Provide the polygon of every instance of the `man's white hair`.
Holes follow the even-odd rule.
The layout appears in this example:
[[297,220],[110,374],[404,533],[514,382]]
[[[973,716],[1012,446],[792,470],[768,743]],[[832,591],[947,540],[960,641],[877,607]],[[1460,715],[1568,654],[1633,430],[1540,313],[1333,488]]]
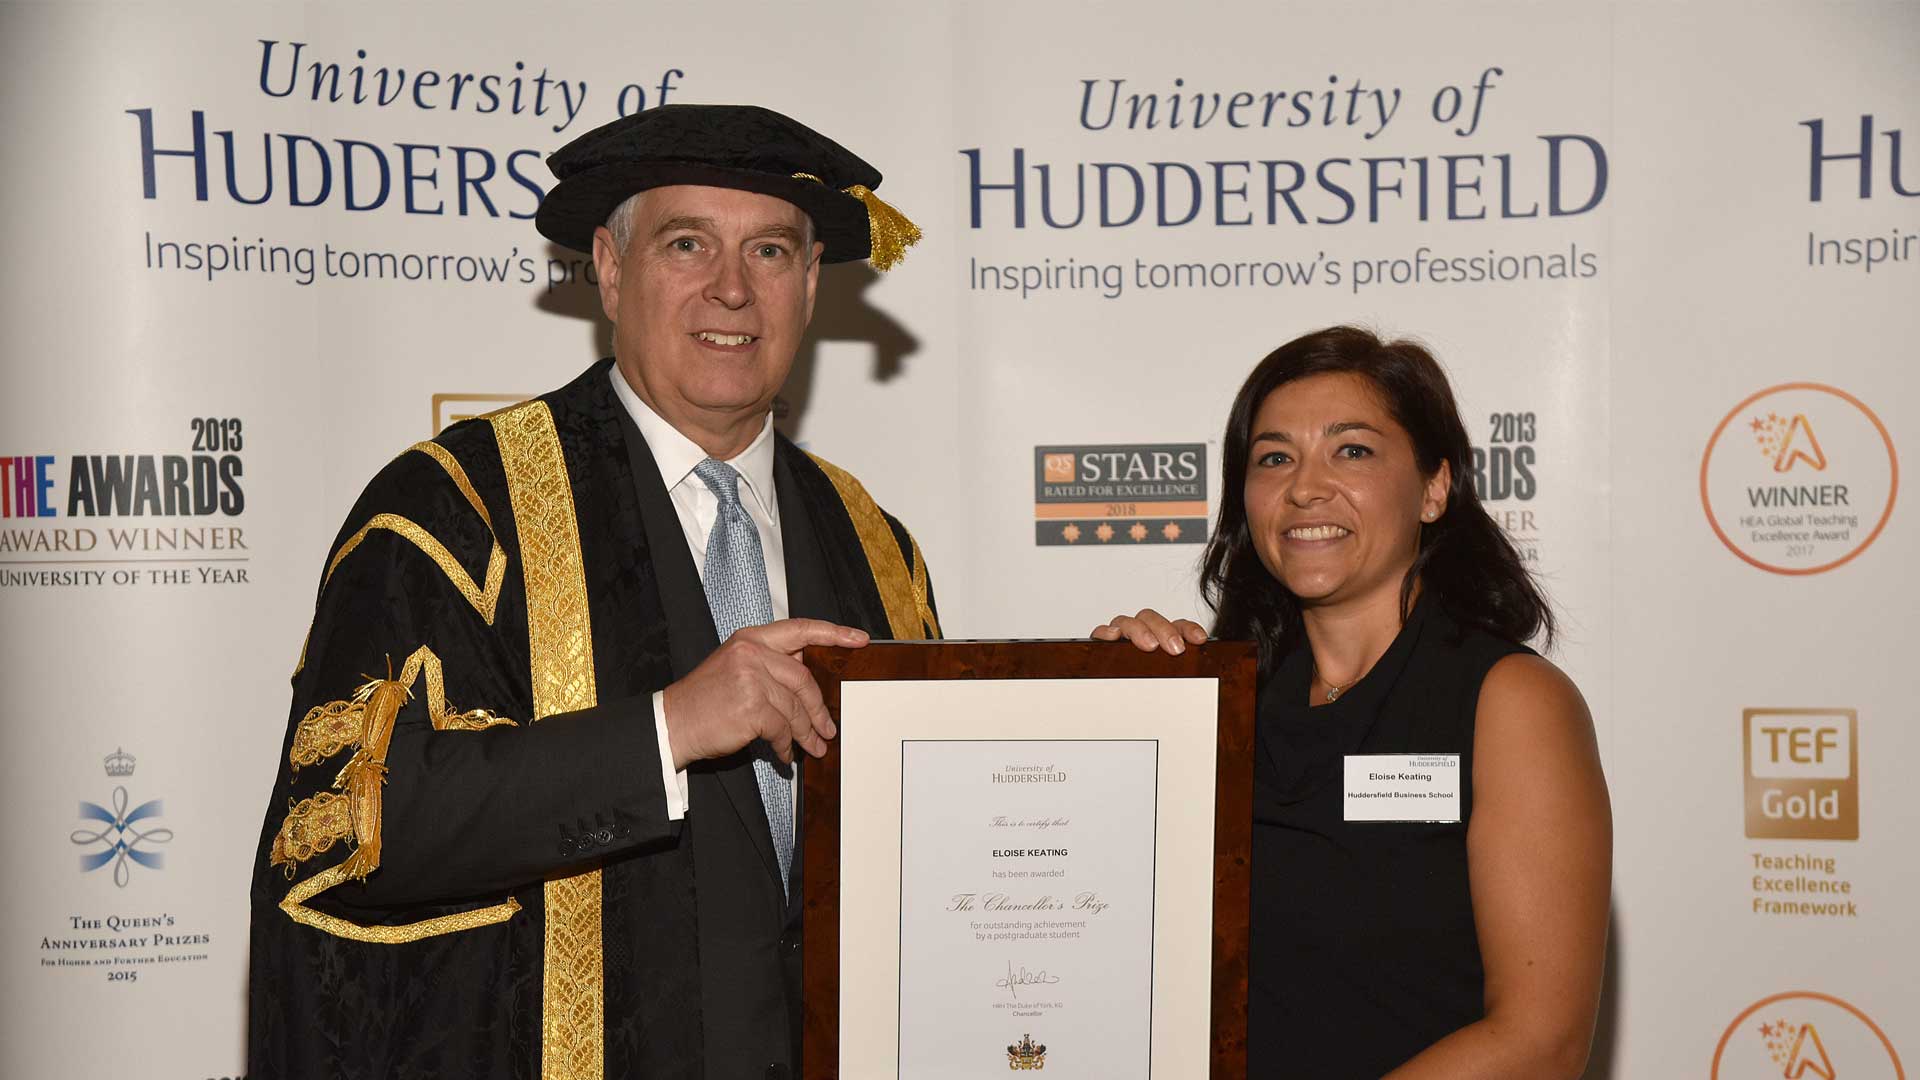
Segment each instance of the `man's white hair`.
[[647,191],[640,191],[623,200],[612,212],[605,223],[612,235],[616,251],[624,255],[631,237],[638,204]]
[[[614,208],[605,223],[613,238],[615,249],[619,254],[624,255],[632,236],[638,205],[647,192],[643,190],[628,197]],[[802,255],[810,261],[815,240],[815,226],[811,215],[803,212],[803,226]]]

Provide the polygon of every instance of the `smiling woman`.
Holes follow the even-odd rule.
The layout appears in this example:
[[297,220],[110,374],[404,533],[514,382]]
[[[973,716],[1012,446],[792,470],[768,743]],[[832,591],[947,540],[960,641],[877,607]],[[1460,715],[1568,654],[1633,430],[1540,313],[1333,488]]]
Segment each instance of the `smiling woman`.
[[[1601,983],[1610,886],[1611,816],[1589,715],[1575,686],[1525,642],[1552,637],[1553,615],[1510,542],[1479,503],[1472,483],[1470,447],[1444,372],[1421,346],[1339,326],[1291,341],[1260,361],[1235,398],[1223,442],[1223,503],[1201,574],[1217,637],[1255,639],[1260,650],[1249,977],[1249,1075],[1332,1078],[1575,1077],[1585,1068]],[[1113,619],[1092,636],[1177,653],[1207,637],[1198,624],[1146,611]]]
[[[1259,642],[1263,672],[1302,642],[1301,587],[1351,593],[1393,580],[1402,609],[1410,609],[1417,589],[1435,593],[1461,619],[1513,642],[1552,641],[1553,615],[1512,544],[1482,507],[1472,482],[1471,446],[1445,374],[1429,352],[1411,341],[1385,342],[1366,330],[1338,326],[1298,338],[1265,357],[1248,377],[1231,407],[1224,440],[1220,522],[1203,560],[1203,590],[1217,614],[1215,633]],[[1369,530],[1335,554],[1285,540],[1286,529],[1329,523],[1305,518],[1333,513],[1369,516]],[[1339,499],[1322,500],[1323,487],[1338,488]],[[1372,574],[1364,580],[1346,580],[1348,574]],[[1326,575],[1343,566],[1338,582]]]

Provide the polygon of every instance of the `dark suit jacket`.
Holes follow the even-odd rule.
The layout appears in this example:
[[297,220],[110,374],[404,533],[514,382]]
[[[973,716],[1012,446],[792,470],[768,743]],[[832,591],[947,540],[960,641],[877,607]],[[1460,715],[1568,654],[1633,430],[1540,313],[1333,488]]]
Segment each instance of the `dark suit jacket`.
[[[500,445],[486,420],[457,424],[435,440],[462,472],[456,477],[435,451],[402,454],[369,485],[335,542],[295,691],[279,773],[262,832],[253,885],[249,1075],[267,1077],[538,1077],[543,1054],[545,881],[600,870],[605,1076],[734,1078],[788,1075],[797,1069],[800,1013],[799,881],[784,899],[763,809],[747,754],[690,768],[688,815],[668,822],[650,695],[694,668],[718,645],[702,588],[654,460],[609,385],[605,360],[544,400],[551,412],[570,485],[591,625],[595,705],[534,721],[526,573]],[[481,708],[518,722],[474,731],[440,729],[417,691],[396,716],[380,789],[380,868],[308,899],[313,917],[297,922],[280,905],[294,886],[343,861],[350,842],[320,848],[290,866],[273,858],[302,809],[325,797],[345,754],[293,769],[303,721],[425,645],[437,654],[454,710]],[[791,613],[863,627],[879,639],[893,636],[858,534],[832,481],[811,459],[781,438],[774,461]],[[416,938],[422,920],[477,911],[501,913],[486,924]],[[496,550],[507,568],[490,600],[481,584]],[[401,518],[444,547],[445,560],[395,521]],[[911,538],[891,517],[886,523],[911,564]]]

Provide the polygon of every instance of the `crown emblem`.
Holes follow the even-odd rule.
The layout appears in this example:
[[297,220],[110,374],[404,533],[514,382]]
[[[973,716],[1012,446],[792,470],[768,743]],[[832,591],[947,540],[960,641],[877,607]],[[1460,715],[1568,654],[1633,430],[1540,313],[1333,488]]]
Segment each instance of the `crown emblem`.
[[1029,1033],[1020,1042],[1007,1047],[1009,1069],[1017,1071],[1045,1069],[1046,1045],[1034,1043]]
[[121,778],[129,776],[135,772],[136,764],[136,758],[132,755],[126,753],[123,749],[117,748],[115,752],[105,757],[104,762],[105,771],[108,776],[114,778]]

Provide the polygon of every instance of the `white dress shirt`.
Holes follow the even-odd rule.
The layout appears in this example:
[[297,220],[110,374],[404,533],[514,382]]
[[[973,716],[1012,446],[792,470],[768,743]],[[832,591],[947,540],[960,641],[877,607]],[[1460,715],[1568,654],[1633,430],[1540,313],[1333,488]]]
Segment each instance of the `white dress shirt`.
[[[649,408],[636,394],[616,365],[609,374],[617,399],[626,408],[647,443],[678,518],[697,572],[704,578],[707,541],[718,515],[718,498],[692,470],[710,455]],[[752,444],[727,462],[741,477],[741,503],[758,530],[775,621],[789,617],[784,557],[774,485],[775,441],[770,413]],[[674,769],[662,690],[653,694],[652,705],[670,821],[682,819],[687,811],[686,774]]]

